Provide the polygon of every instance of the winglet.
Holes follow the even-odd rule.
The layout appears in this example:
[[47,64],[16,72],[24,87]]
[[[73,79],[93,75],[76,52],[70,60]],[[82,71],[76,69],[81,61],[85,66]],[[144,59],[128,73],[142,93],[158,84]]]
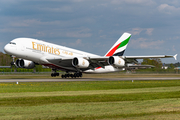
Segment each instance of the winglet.
[[177,59],[177,55],[179,54],[176,54],[173,56],[176,61]]

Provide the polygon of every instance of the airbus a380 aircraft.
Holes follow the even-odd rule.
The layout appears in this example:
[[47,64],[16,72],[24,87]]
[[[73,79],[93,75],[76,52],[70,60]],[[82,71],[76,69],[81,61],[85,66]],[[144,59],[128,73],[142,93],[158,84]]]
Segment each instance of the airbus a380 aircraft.
[[[129,66],[128,63],[137,63],[136,59],[153,58],[168,58],[173,57],[176,59],[177,54],[173,56],[162,55],[156,56],[123,56],[123,54],[128,44],[131,34],[127,33],[124,33],[118,40],[105,55],[106,56],[101,56],[81,51],[54,44],[30,38],[18,38],[13,40],[8,44],[4,47],[4,50],[7,54],[15,56],[19,58],[21,58],[16,60],[15,64],[17,67],[31,69],[35,67],[35,64],[38,64],[50,67],[55,72],[51,74],[52,77],[59,76],[59,73],[57,73],[57,69],[58,70],[66,71],[67,74],[63,75],[61,75],[62,78],[71,77],[82,77],[82,73],[100,73],[115,72],[125,70],[125,68],[132,67],[134,66]],[[135,67],[144,67],[142,66],[138,66],[138,65]]]

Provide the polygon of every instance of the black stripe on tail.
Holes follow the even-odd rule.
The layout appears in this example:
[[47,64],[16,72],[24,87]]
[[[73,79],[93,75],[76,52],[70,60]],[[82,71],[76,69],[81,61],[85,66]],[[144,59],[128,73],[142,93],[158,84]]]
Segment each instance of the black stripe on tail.
[[124,49],[123,51],[113,54],[113,56],[123,56],[123,55],[125,51]]

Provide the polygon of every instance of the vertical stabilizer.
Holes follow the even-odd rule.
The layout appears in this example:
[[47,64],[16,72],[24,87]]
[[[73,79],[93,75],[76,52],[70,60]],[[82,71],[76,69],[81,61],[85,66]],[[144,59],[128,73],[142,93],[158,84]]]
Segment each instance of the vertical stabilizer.
[[124,33],[118,40],[111,48],[105,55],[106,56],[122,56],[123,55],[128,44],[129,40],[131,36],[131,34],[129,33]]

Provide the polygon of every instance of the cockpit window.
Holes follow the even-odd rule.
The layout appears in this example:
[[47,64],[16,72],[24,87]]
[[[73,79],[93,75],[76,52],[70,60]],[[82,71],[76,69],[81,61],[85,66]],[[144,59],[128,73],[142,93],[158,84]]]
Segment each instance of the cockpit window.
[[16,45],[16,43],[12,42],[8,43],[11,44]]

